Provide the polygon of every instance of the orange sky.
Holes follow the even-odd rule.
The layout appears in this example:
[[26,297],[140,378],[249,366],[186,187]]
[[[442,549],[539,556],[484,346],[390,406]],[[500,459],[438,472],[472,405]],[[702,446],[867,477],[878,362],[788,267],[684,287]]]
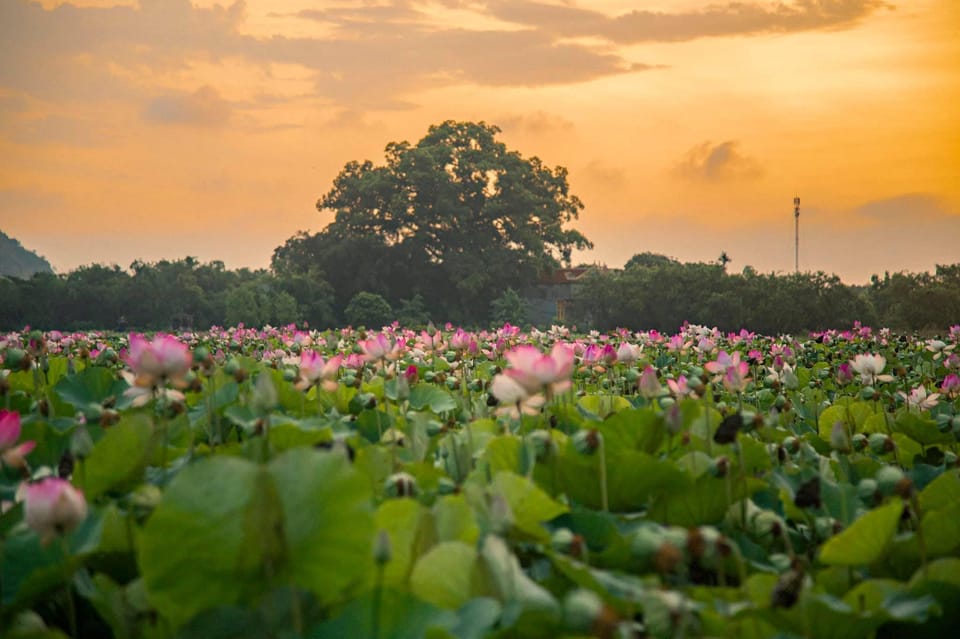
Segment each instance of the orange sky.
[[347,160],[380,160],[388,141],[420,139],[429,125],[447,119],[482,120],[499,125],[507,146],[569,169],[570,188],[587,205],[576,225],[596,246],[574,259],[620,266],[634,253],[653,250],[687,261],[713,261],[724,250],[734,259],[729,270],[789,271],[794,267],[792,197],[802,197],[800,268],[836,272],[848,282],[865,282],[871,274],[960,262],[960,4],[955,0],[744,0],[730,4],[713,0],[396,0],[370,1],[249,0],[229,5],[197,0],[0,1],[0,229],[47,257],[60,272],[90,262],[118,263],[195,255],[203,260],[222,259],[230,267],[267,267],[273,249],[299,229],[320,230],[332,217],[313,208]]

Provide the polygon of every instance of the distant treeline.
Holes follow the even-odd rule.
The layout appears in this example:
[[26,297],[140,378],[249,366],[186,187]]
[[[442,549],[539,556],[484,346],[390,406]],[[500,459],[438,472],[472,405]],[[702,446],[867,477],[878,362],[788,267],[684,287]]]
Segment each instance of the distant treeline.
[[[443,310],[451,304],[436,290],[427,303],[418,293],[408,298],[392,297],[386,289],[336,291],[320,270],[227,270],[222,262],[202,263],[190,257],[176,261],[134,262],[129,269],[93,264],[62,275],[39,273],[28,279],[0,278],[0,330],[16,330],[27,326],[43,329],[74,330],[93,329],[162,330],[243,324],[254,326],[305,323],[316,329],[348,324],[378,326],[395,319],[412,326],[448,321]],[[850,326],[855,321],[907,331],[940,331],[960,322],[960,264],[937,266],[935,273],[897,273],[874,276],[868,286],[850,286],[823,272],[782,275],[756,273],[751,267],[732,274],[720,263],[683,263],[653,254],[635,255],[623,270],[597,270],[586,276],[576,288],[567,321],[581,329],[618,327],[675,331],[685,320],[729,330],[743,328],[771,335]],[[462,321],[464,325],[478,327],[504,321],[526,324],[523,298],[510,288],[497,298],[486,301],[487,314]]]
[[624,270],[592,272],[577,289],[571,319],[602,329],[620,327],[674,331],[684,321],[732,330],[744,328],[765,334],[798,333],[805,331],[850,327],[854,321],[906,331],[943,331],[949,326],[960,322],[960,264],[937,266],[934,274],[901,272],[872,277],[869,286],[847,286],[837,276],[821,272],[789,274],[760,274],[748,266],[739,273],[729,273],[724,265],[715,263],[680,263],[662,256],[645,254],[633,257]]

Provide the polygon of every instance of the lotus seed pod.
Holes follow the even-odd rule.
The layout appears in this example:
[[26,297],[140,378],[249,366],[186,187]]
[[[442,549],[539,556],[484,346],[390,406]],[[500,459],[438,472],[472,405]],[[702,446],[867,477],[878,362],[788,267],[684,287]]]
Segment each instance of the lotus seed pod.
[[777,395],[774,401],[774,404],[777,409],[783,409],[787,402],[787,398],[781,394]]
[[869,507],[871,507],[879,501],[880,495],[877,480],[870,478],[864,478],[859,482],[857,487],[858,495],[862,502]]
[[947,451],[944,455],[944,464],[946,468],[951,468],[957,466],[958,457],[957,454],[951,451]]
[[599,447],[603,435],[597,429],[590,429],[588,430],[581,430],[574,434],[572,441],[575,448],[579,453],[587,455],[592,455]]
[[407,472],[400,472],[392,474],[388,477],[385,483],[385,490],[387,495],[391,497],[412,497],[416,495],[417,491],[417,483],[415,478]]
[[867,386],[861,389],[860,396],[863,400],[872,400],[877,398],[878,394],[874,388],[870,386]]
[[797,437],[793,436],[788,436],[783,439],[782,444],[783,448],[791,455],[795,454],[800,451],[801,446],[801,442]]
[[458,494],[459,489],[456,483],[448,477],[442,477],[438,480],[437,493],[442,496]]
[[552,459],[556,452],[556,445],[549,431],[542,429],[538,429],[531,432],[528,436],[528,441],[533,449],[537,463],[543,463]]
[[567,528],[559,528],[551,535],[551,546],[559,552],[568,553],[574,541],[575,537],[574,533]]
[[577,633],[591,633],[595,623],[600,619],[604,609],[604,605],[600,597],[595,593],[589,590],[579,588],[568,593],[564,599],[563,608],[564,621],[568,629]]
[[725,477],[729,471],[729,460],[727,456],[720,456],[712,460],[707,471],[714,477],[721,478]]
[[635,531],[632,536],[631,541],[631,552],[634,557],[645,562],[652,560],[653,556],[663,543],[665,539],[663,532],[658,526],[645,526]]
[[833,518],[827,517],[817,517],[815,520],[815,529],[817,534],[820,539],[827,539],[835,534],[835,525],[837,522]]
[[858,433],[853,436],[852,441],[852,446],[853,450],[858,451],[864,451],[869,445],[868,437],[862,433]]
[[288,367],[283,369],[283,377],[284,381],[290,383],[295,381],[298,377],[297,372]]
[[892,495],[896,491],[897,486],[904,477],[903,471],[899,468],[895,466],[883,466],[876,474],[874,478],[876,480],[880,493],[885,497]]
[[874,454],[882,455],[893,450],[893,443],[887,435],[882,433],[873,433],[869,436],[868,441],[869,445]]

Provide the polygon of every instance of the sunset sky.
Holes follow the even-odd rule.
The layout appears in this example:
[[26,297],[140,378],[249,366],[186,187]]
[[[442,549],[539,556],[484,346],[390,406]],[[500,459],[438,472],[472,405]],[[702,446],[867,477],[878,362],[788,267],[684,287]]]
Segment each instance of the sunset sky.
[[634,253],[652,251],[687,261],[712,261],[725,250],[733,260],[729,270],[793,271],[793,196],[801,196],[800,269],[834,272],[850,283],[864,283],[873,272],[932,269],[936,263],[960,263],[960,2],[956,0],[739,0],[480,0],[384,1],[248,0],[231,4],[200,0],[0,1],[0,229],[48,259],[60,273],[91,262],[117,263],[194,256],[235,267],[266,267],[274,248],[299,230],[320,231],[333,217],[314,208],[346,161],[370,159],[380,164],[387,142],[422,138],[429,125],[449,119],[485,121],[500,126],[507,147],[569,169],[570,187],[587,205],[576,225],[596,246],[573,259],[619,267]]

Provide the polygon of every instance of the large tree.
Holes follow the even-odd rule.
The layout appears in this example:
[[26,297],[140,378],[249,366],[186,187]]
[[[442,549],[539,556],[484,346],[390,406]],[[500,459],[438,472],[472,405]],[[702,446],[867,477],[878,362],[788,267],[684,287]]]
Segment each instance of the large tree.
[[[518,289],[532,282],[538,273],[568,263],[572,249],[593,246],[581,233],[563,226],[577,217],[584,204],[569,191],[566,168],[546,166],[538,157],[525,158],[496,139],[500,129],[489,124],[448,121],[431,127],[419,143],[393,142],[386,146],[386,164],[350,161],[336,177],[332,189],[317,202],[318,209],[335,211],[335,218],[313,245],[319,247],[366,245],[366,250],[349,260],[321,260],[323,270],[340,295],[355,293],[337,285],[345,279],[332,271],[349,267],[351,282],[367,284],[366,290],[380,290],[391,300],[421,294],[433,310],[448,313],[452,319],[477,322],[487,317],[490,301],[511,286]],[[300,238],[300,250],[311,245]],[[375,289],[368,285],[379,280],[381,286]],[[287,256],[295,251],[288,245]]]

